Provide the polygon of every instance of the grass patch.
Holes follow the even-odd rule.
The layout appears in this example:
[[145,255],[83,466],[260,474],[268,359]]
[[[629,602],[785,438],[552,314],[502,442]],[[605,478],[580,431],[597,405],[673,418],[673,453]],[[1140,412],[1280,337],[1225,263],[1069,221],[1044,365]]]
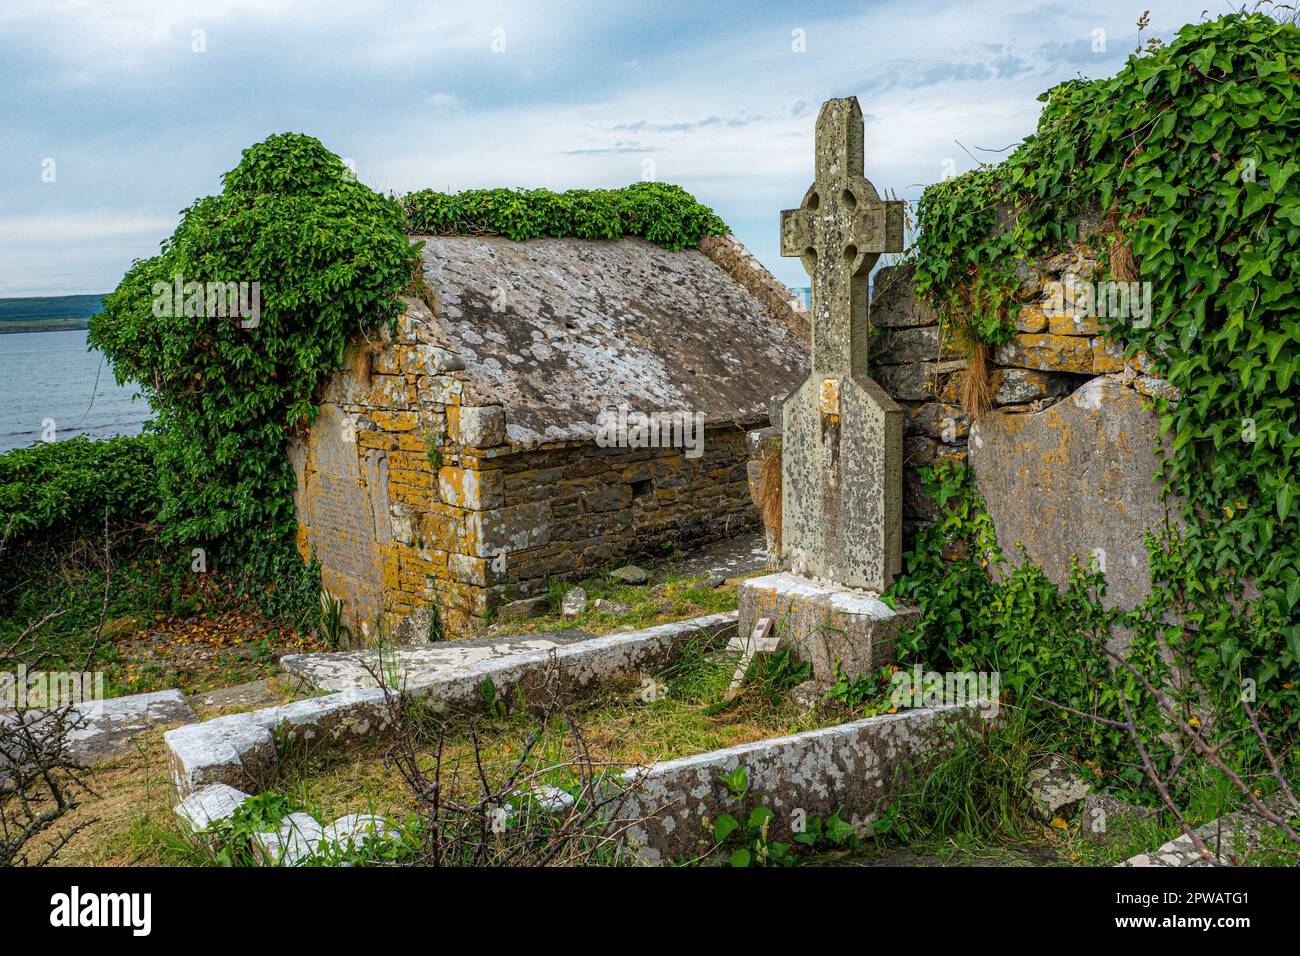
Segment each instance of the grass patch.
[[[584,738],[586,754],[606,773],[615,774],[626,768],[806,730],[862,716],[861,710],[829,717],[803,711],[784,691],[807,675],[782,654],[757,658],[742,692],[732,701],[724,700],[735,666],[735,657],[712,649],[702,638],[686,646],[670,666],[602,687],[575,704],[570,711]],[[248,859],[223,857],[189,834],[172,811],[174,801],[158,733],[150,733],[134,752],[103,764],[95,773],[97,796],[89,796],[73,822],[88,823],[66,848],[62,862],[108,865],[221,865]],[[580,772],[573,766],[576,750],[570,726],[554,715],[545,725],[505,696],[496,715],[447,716],[417,703],[412,723],[421,744],[431,752],[419,758],[427,771],[441,735],[445,798],[471,801],[482,775],[499,780],[516,766],[531,735],[540,741],[528,757],[528,784],[572,788]],[[325,824],[348,813],[380,814],[400,828],[420,826],[414,816],[421,804],[394,767],[389,740],[380,740],[343,753],[300,741],[283,747],[280,778],[273,791],[285,806],[304,810]]]
[[[734,582],[715,588],[707,587],[704,576],[685,576],[672,572],[655,575],[647,585],[627,585],[605,575],[592,576],[579,582],[551,581],[547,595],[550,610],[546,615],[529,619],[508,619],[494,622],[489,633],[505,635],[575,629],[601,635],[624,629],[639,629],[692,617],[737,610],[737,588]],[[560,612],[561,602],[568,591],[581,586],[588,596],[586,610],[575,618],[564,618]],[[628,606],[627,610],[616,613],[595,610],[597,599]]]

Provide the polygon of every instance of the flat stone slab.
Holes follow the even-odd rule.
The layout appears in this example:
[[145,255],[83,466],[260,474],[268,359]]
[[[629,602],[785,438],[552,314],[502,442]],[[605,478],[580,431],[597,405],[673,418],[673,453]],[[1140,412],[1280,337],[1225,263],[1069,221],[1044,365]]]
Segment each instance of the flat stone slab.
[[[1238,863],[1260,844],[1273,825],[1252,811],[1242,811],[1229,814],[1193,829],[1197,836],[1222,864]],[[1154,851],[1133,856],[1120,865],[1131,867],[1208,867],[1214,865],[1203,857],[1187,834],[1183,833]],[[1269,801],[1272,810],[1285,818],[1290,814],[1289,806],[1279,800]]]
[[309,858],[317,851],[324,839],[323,826],[308,813],[291,813],[284,818],[278,831],[258,833],[255,837],[254,851],[264,865],[276,865],[295,866]]
[[920,612],[912,608],[891,609],[873,593],[823,582],[785,571],[744,581],[738,587],[738,625],[741,633],[749,633],[758,619],[768,617],[783,647],[791,647],[799,657],[813,664],[814,679],[823,682],[834,682],[837,662],[850,679],[867,674],[894,660],[894,645],[901,629],[915,622]]
[[[774,812],[768,831],[770,839],[788,842],[802,824],[837,812],[866,834],[905,770],[949,739],[939,726],[975,716],[974,705],[921,708],[685,757],[627,771],[621,778],[631,789],[614,822],[617,827],[626,826],[625,839],[643,861],[656,866],[701,857],[714,850],[712,823],[723,812],[739,817],[762,805]],[[721,777],[744,766],[749,793],[742,807],[731,796]]]
[[[272,781],[280,766],[276,739],[309,741],[315,746],[346,746],[386,733],[393,719],[384,689],[377,687],[354,687],[344,691],[250,712],[223,716],[171,730],[165,735],[172,778],[182,798],[206,784],[224,783],[253,794]],[[528,648],[516,643],[517,653],[485,655],[454,668],[431,671],[423,679],[411,674],[404,690],[443,710],[479,711],[484,707],[482,684],[490,676],[500,697],[511,699],[521,691],[526,703],[542,691],[567,695],[666,664],[674,658],[681,645],[702,635],[722,643],[735,633],[735,611],[658,625],[644,630],[574,640],[566,644],[550,640],[546,648]]]
[[971,426],[968,445],[971,465],[1006,562],[1020,565],[1020,544],[1025,547],[1025,558],[1042,569],[1051,581],[1063,585],[1069,578],[1073,558],[1106,572],[1107,588],[1099,600],[1104,608],[1137,608],[1151,591],[1151,571],[1143,534],[1170,521],[1179,524],[1180,506],[1163,497],[1161,481],[1153,476],[1160,466],[1156,450],[1161,447],[1159,416],[1145,406],[1145,397],[1115,378],[1103,376],[1086,381],[1070,397],[1038,413],[988,414]]
[[[83,702],[74,706],[67,722],[66,753],[80,761],[91,764],[123,752],[132,738],[152,727],[197,721],[197,717],[180,691],[172,690]],[[55,711],[28,711],[27,717],[39,735],[44,719],[54,720]],[[0,720],[13,719],[0,712]]]
[[214,690],[191,696],[191,702],[195,707],[207,710],[246,709],[272,706],[282,702],[281,697],[272,690],[270,681],[262,680]]
[[264,865],[300,866],[320,854],[328,854],[332,851],[354,852],[361,849],[369,842],[393,838],[398,834],[381,817],[365,814],[350,814],[324,826],[308,813],[291,813],[283,819],[278,830],[256,834],[254,852]]
[[669,569],[685,577],[695,577],[705,575],[718,575],[725,579],[736,579],[767,570],[771,560],[764,533],[758,530],[708,544],[689,552],[653,562],[652,567],[659,569]]
[[383,650],[372,649],[357,651],[290,655],[281,659],[281,666],[296,684],[311,691],[330,692],[379,687],[375,674],[379,675],[387,686],[398,688],[428,684],[440,679],[468,673],[486,662],[532,652],[544,652],[594,638],[592,634],[577,629],[553,632],[406,645]]

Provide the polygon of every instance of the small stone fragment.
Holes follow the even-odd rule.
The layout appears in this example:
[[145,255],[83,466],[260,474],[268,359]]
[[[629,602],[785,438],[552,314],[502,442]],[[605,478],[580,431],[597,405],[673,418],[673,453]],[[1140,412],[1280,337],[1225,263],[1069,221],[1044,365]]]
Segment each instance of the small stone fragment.
[[569,810],[575,803],[574,796],[561,788],[549,785],[540,785],[531,789],[528,793],[538,805],[546,812],[552,814],[558,814]]
[[232,816],[242,803],[249,798],[249,794],[223,783],[216,783],[201,787],[185,799],[173,811],[187,822],[195,833],[202,831],[213,825]]
[[549,609],[549,604],[545,595],[513,601],[500,607],[497,612],[497,618],[502,619],[508,619],[512,618],[529,619],[545,615]]
[[579,586],[569,590],[564,596],[561,603],[561,611],[563,616],[568,619],[572,619],[581,615],[586,609],[588,596],[586,590]]
[[1080,805],[1091,787],[1077,778],[1063,759],[1056,755],[1051,755],[1029,771],[1030,790],[1033,800],[1033,813],[1044,822],[1049,822],[1054,818],[1071,819],[1077,812]]
[[626,603],[599,598],[594,603],[594,611],[601,613],[605,613],[614,616],[620,616],[631,612],[631,605]]
[[1080,822],[1080,835],[1088,841],[1104,845],[1122,841],[1127,836],[1126,831],[1135,824],[1152,815],[1157,811],[1128,804],[1116,797],[1106,794],[1089,793],[1083,800]]
[[617,581],[626,584],[639,586],[647,583],[649,579],[648,573],[643,569],[634,565],[628,565],[610,572],[610,576]]
[[298,812],[290,814],[284,818],[278,831],[257,833],[254,851],[264,864],[294,866],[303,862],[315,852],[323,838],[323,828],[310,814]]
[[804,711],[812,711],[817,709],[825,694],[827,689],[826,685],[816,680],[808,680],[793,687],[789,692],[790,699]]

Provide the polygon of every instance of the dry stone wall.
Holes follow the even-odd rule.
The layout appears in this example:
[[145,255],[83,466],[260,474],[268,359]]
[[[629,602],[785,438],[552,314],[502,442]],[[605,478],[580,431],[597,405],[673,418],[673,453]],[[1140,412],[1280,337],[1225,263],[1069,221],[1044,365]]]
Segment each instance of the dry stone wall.
[[757,519],[750,504],[746,479],[745,429],[735,426],[706,428],[701,455],[693,458],[674,448],[602,448],[589,443],[547,447],[516,455],[483,459],[467,455],[460,464],[477,471],[481,481],[498,493],[507,506],[487,538],[487,549],[494,557],[504,548],[506,574],[493,576],[490,562],[474,572],[501,586],[506,600],[545,592],[548,578],[581,578],[629,556],[661,553],[669,547],[707,543],[757,526]]
[[[988,356],[993,415],[1035,414],[1057,403],[1095,376],[1114,373],[1141,396],[1172,395],[1171,387],[1155,374],[1155,364],[1147,355],[1124,359],[1122,345],[1104,340],[1098,319],[1067,291],[1092,281],[1097,269],[1097,261],[1082,244],[1074,250],[1021,267],[1020,309],[1015,336]],[[909,266],[884,267],[876,274],[871,316],[873,331],[871,350],[872,375],[906,411],[904,434],[904,512],[910,522],[934,520],[934,505],[922,496],[918,468],[946,460],[967,461],[970,421],[962,408],[961,388],[967,359],[944,332],[937,314],[914,293]],[[1059,289],[1067,290],[1062,309]]]

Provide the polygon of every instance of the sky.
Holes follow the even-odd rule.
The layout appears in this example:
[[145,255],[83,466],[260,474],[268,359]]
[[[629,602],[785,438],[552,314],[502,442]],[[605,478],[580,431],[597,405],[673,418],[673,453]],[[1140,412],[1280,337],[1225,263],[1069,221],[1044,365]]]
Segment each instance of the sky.
[[648,178],[678,183],[716,211],[780,280],[795,287],[809,284],[798,260],[779,257],[779,211],[799,204],[813,176],[813,132],[818,107],[826,98],[857,95],[866,121],[866,174],[880,192],[915,201],[925,185],[999,157],[1035,128],[1039,93],[1066,78],[1112,76],[1138,43],[1136,19],[1150,7],[1149,37],[1169,39],[1183,24],[1230,11],[1224,0],[958,2],[894,0],[800,4],[739,0],[469,2],[366,0],[2,0],[0,24],[0,297],[111,291],[134,259],[153,255],[194,198],[220,191],[220,174],[237,164],[241,150],[280,130],[309,133],[351,163],[362,181],[379,191],[492,187],[613,187]]

